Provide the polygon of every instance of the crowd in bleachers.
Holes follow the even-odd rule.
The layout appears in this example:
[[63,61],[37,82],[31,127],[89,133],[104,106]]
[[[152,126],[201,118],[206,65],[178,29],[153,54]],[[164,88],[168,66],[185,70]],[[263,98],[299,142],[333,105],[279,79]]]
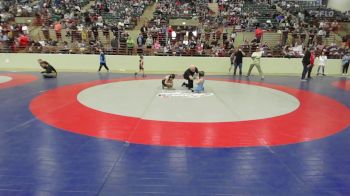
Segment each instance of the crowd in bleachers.
[[33,16],[36,11],[38,10],[39,6],[33,4],[33,0],[23,0],[19,1],[7,0],[3,0],[1,1],[0,2],[0,20],[1,22],[5,22],[18,16],[23,17],[29,16]]
[[[1,37],[0,49],[6,52],[15,52],[26,47],[30,51],[51,51],[58,46],[67,47],[82,46],[102,46],[98,39],[98,31],[103,31],[104,36],[110,41],[110,32],[115,36],[119,38],[126,33],[124,28],[132,28],[137,24],[137,20],[143,12],[146,6],[150,4],[153,0],[135,0],[131,1],[125,0],[99,0],[90,6],[90,0],[45,0],[38,1],[33,6],[29,6],[32,1],[16,2],[16,6],[12,6],[10,1],[0,1]],[[22,33],[22,26],[14,23],[13,18],[16,16],[30,16],[35,17],[33,25],[41,26],[43,37],[38,42],[30,42],[25,46],[19,45],[17,41]],[[71,38],[71,43],[65,43],[62,35]],[[32,8],[30,12],[25,12],[24,9],[28,7]],[[52,36],[49,32],[54,29],[56,36]],[[20,6],[22,11],[18,11]],[[66,51],[64,49],[57,51]],[[28,35],[28,32],[23,33]],[[16,11],[14,8],[18,8]],[[26,25],[24,25],[28,29]]]
[[284,0],[279,0],[277,4],[279,6],[285,10],[288,10],[291,14],[296,15],[304,15],[304,18],[306,18],[308,23],[309,22],[316,19],[319,20],[326,20],[330,18],[333,18],[334,20],[346,22],[350,21],[348,15],[349,17],[348,12],[343,13],[326,7],[326,6],[321,4],[320,1],[304,1]]
[[[329,21],[318,21],[311,25],[304,23],[305,16],[294,16],[287,12],[280,12],[276,11],[275,6],[264,0],[255,0],[248,2],[237,0],[218,0],[219,12],[217,17],[207,17],[201,25],[202,28],[194,27],[173,27],[169,28],[165,19],[161,17],[150,22],[146,33],[143,31],[140,39],[146,39],[151,36],[153,39],[149,39],[147,49],[159,34],[162,34],[161,39],[157,39],[156,46],[152,48],[159,55],[194,55],[227,56],[233,51],[233,47],[237,31],[241,30],[246,31],[260,31],[256,35],[255,39],[245,41],[242,47],[246,50],[248,54],[255,51],[259,47],[263,47],[267,56],[302,57],[304,48],[316,48],[321,51],[323,50],[332,57],[335,58],[342,54],[342,49],[337,47],[334,42],[326,44],[325,39],[330,37],[331,32],[336,32],[339,26],[337,20]],[[279,33],[281,38],[279,43],[261,43],[262,30],[273,31]],[[186,4],[186,2],[177,1],[178,7],[181,7],[182,3]],[[170,1],[163,1],[164,4]],[[232,33],[228,30],[232,28]],[[291,36],[291,41],[287,39]],[[157,7],[162,8],[161,4]],[[215,18],[214,22],[210,19]],[[218,28],[219,25],[224,28]]]
[[[157,2],[153,18],[142,26],[140,33],[136,40],[129,36],[127,29],[134,28],[147,6],[154,2],[150,0],[97,0],[91,6],[87,6],[90,1],[84,0],[44,0],[38,5],[27,8],[31,1],[26,1],[15,5],[22,11],[14,11],[7,0],[0,2],[1,18],[2,22],[0,26],[0,48],[4,52],[15,52],[24,49],[28,52],[59,53],[96,53],[99,48],[104,48],[109,54],[126,54],[169,55],[229,56],[233,51],[238,31],[255,31],[255,38],[251,40],[245,39],[241,47],[249,54],[253,52],[260,47],[264,48],[265,56],[299,57],[303,55],[303,49],[311,47],[326,51],[330,56],[337,57],[342,54],[344,49],[334,43],[324,42],[333,32],[337,32],[339,26],[337,17],[314,21],[310,24],[306,22],[311,18],[311,6],[307,12],[302,12],[302,6],[288,1],[280,1],[277,5],[286,11],[276,11],[276,5],[267,0],[218,0],[218,13],[214,13],[210,8],[207,0],[192,1],[188,0],[161,0]],[[35,25],[41,25],[43,37],[38,41],[30,41],[28,34],[28,26],[5,22],[6,14],[14,16],[21,16],[32,15],[36,16]],[[184,25],[170,26],[169,19],[179,19],[185,18],[198,19],[198,25]],[[280,36],[279,42],[271,43],[264,42],[264,31],[278,32]],[[290,6],[295,8],[295,13],[291,12]],[[55,35],[51,35],[53,30]]]
[[18,24],[10,23],[15,17],[19,17],[32,16],[35,11],[38,7],[36,6],[32,6],[32,1],[28,0],[16,1],[8,0],[0,1],[0,49],[4,48],[8,51],[15,51],[17,47],[25,47],[29,44],[29,39],[28,32],[29,34],[29,29],[28,25],[24,24]]
[[209,1],[207,0],[198,0],[194,1],[188,0],[159,0],[156,8],[155,15],[166,19],[175,18],[187,18],[200,17],[204,17],[208,14],[209,10],[207,5]]
[[142,15],[145,9],[152,1],[148,0],[134,0],[130,1],[122,0],[104,0],[100,1],[97,1],[94,7],[97,12],[101,17],[99,22],[104,22],[108,24],[119,23],[119,22],[129,28],[133,28],[136,24],[137,23],[137,19]]

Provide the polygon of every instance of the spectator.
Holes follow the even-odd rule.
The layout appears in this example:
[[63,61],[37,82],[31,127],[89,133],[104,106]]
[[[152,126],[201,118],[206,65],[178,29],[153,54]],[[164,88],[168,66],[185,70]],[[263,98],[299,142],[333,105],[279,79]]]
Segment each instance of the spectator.
[[127,45],[128,55],[132,55],[133,54],[134,42],[132,38],[131,37],[130,35],[127,40]]
[[263,30],[261,28],[257,27],[255,31],[255,37],[257,41],[257,43],[260,43],[261,39],[263,35]]
[[21,34],[19,38],[18,37],[19,47],[21,49],[25,49],[29,44],[29,37],[27,35]]
[[144,38],[142,34],[141,32],[137,38],[137,46],[139,47],[143,47],[144,43],[145,43]]
[[56,34],[57,40],[61,40],[61,34],[62,26],[60,22],[56,22],[55,26],[54,24],[54,29]]
[[146,45],[147,49],[151,49],[153,44],[153,38],[152,40],[151,36],[147,36],[146,43]]

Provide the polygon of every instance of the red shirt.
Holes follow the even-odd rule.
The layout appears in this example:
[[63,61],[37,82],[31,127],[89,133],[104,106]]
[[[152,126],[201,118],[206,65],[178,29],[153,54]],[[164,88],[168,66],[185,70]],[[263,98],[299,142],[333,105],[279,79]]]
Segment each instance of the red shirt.
[[61,32],[62,26],[60,23],[56,23],[54,26],[54,30],[57,32]]
[[171,34],[173,31],[172,27],[168,27],[168,30],[167,30],[171,37]]
[[310,64],[313,65],[314,65],[315,59],[315,55],[312,51],[310,58]]
[[19,43],[20,47],[26,47],[29,43],[29,38],[27,36],[23,35],[22,34],[19,38]]
[[259,28],[258,27],[255,31],[255,36],[257,37],[261,37],[263,34],[263,30]]

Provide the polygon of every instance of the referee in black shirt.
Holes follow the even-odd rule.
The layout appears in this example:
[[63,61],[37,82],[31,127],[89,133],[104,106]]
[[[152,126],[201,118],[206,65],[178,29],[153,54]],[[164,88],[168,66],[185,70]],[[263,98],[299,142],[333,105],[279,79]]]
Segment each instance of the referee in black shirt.
[[192,89],[193,87],[193,80],[194,74],[198,74],[198,70],[194,65],[190,65],[190,67],[185,71],[183,76],[186,81],[187,79],[188,83],[183,82],[182,86],[186,86],[188,89]]

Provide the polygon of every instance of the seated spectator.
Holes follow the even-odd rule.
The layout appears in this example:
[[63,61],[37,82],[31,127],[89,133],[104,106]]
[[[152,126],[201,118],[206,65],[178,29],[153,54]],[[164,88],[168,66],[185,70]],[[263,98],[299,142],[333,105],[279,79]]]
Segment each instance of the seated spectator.
[[24,48],[28,47],[29,43],[29,37],[27,35],[21,34],[18,39],[19,47],[21,49],[26,49]]
[[131,55],[132,55],[134,46],[134,42],[132,38],[131,37],[130,35],[127,40],[127,44],[128,54]]
[[153,44],[153,38],[152,40],[151,36],[147,36],[146,43],[146,47],[149,49],[151,49]]
[[155,42],[153,47],[155,50],[159,50],[160,48],[160,44],[158,40],[155,41],[157,42]]
[[293,50],[295,58],[296,57],[302,57],[303,55],[303,48],[302,44],[298,44],[296,43],[292,50]]

